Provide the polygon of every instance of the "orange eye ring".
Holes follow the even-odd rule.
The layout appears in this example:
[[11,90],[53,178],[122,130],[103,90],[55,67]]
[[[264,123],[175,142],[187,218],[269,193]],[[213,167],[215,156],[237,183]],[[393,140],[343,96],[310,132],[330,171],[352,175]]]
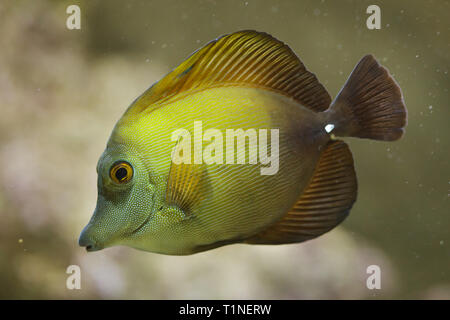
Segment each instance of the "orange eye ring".
[[122,184],[127,182],[131,180],[133,176],[133,168],[128,162],[122,161],[121,161],[114,163],[110,170],[110,176],[113,181],[118,184]]

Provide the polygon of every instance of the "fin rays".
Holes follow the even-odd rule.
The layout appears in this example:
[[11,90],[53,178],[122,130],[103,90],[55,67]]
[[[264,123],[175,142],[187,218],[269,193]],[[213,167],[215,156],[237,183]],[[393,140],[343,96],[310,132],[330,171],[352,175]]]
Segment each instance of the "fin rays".
[[279,221],[265,230],[245,241],[254,244],[276,244],[300,242],[315,238],[332,229],[344,220],[356,199],[357,185],[355,172],[353,166],[353,160],[350,151],[344,142],[336,140],[328,143],[327,148],[323,151],[309,184],[297,202],[285,216]]
[[186,164],[178,164],[172,163],[169,172],[166,191],[166,202],[170,205],[176,205],[186,212],[188,212],[197,202],[201,200],[201,190],[200,186],[201,176],[201,172],[200,165]]
[[136,114],[145,110],[151,111],[167,100],[175,98],[179,93],[205,89],[220,86],[243,86],[256,87],[277,92],[291,97],[306,107],[314,111],[325,111],[329,106],[332,100],[324,87],[319,83],[315,75],[308,71],[300,60],[287,45],[267,34],[254,31],[241,31],[221,37],[209,43],[193,54],[185,61],[148,90],[130,107],[128,111]]

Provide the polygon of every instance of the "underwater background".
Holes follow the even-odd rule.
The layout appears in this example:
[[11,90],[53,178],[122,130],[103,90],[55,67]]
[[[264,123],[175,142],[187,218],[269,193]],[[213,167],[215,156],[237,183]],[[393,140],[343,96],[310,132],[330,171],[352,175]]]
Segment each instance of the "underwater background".
[[[211,1],[57,1],[5,0],[0,5],[0,298],[39,299],[438,299],[450,299],[450,213],[449,118],[450,6],[448,1]],[[122,247],[116,247],[89,254],[77,244],[79,234],[94,210],[97,195],[96,164],[115,123],[134,99],[202,45],[219,36],[243,29],[253,29],[266,32],[288,44],[334,98],[357,62],[367,53],[372,53],[392,74],[402,89],[408,112],[408,126],[402,139],[394,143],[345,138],[353,153],[358,181],[358,198],[348,218],[338,227],[325,235],[306,243],[277,246],[232,245],[190,256],[165,256]],[[75,3],[81,7],[81,30],[68,30],[66,7]],[[381,30],[370,30],[366,27],[367,7],[376,3],[381,9]],[[79,265],[81,269],[81,290],[67,290],[68,265]],[[381,268],[381,289],[368,290],[366,284],[370,264]]]

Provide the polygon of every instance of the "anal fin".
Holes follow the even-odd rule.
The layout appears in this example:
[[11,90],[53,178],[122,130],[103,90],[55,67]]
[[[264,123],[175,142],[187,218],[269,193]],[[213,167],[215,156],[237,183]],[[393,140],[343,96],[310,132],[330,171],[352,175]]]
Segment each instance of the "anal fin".
[[319,236],[331,230],[345,219],[356,199],[357,191],[357,182],[351,153],[346,143],[337,140],[330,141],[321,155],[309,184],[291,210],[275,224],[246,240],[245,243],[258,244],[278,244],[302,242]]

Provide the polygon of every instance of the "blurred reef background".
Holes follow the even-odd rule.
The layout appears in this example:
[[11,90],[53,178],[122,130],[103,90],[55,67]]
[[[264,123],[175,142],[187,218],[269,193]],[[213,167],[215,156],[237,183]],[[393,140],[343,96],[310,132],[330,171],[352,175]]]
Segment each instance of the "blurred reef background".
[[[373,1],[161,1],[59,1],[3,0],[0,6],[0,298],[39,299],[217,299],[265,298],[270,299],[450,299],[450,229],[449,104],[450,6],[448,1],[376,1],[381,9],[382,30],[368,30],[366,9]],[[130,103],[147,88],[205,43],[221,35],[243,29],[254,29],[267,32],[288,44],[334,97],[360,58],[371,52],[389,69],[402,88],[409,114],[409,121],[405,136],[395,143],[348,139],[355,161],[359,184],[358,199],[349,216],[341,226],[320,238],[300,245],[266,246],[233,245],[190,256],[177,257],[141,252],[130,248],[116,247],[89,254],[77,245],[78,236],[94,210],[96,199],[96,164],[114,125]],[[66,268],[73,264],[81,266],[82,290],[68,290]],[[81,30],[68,30],[66,7],[75,3],[81,7]],[[368,265],[379,265],[382,273],[381,290],[367,290]]]

